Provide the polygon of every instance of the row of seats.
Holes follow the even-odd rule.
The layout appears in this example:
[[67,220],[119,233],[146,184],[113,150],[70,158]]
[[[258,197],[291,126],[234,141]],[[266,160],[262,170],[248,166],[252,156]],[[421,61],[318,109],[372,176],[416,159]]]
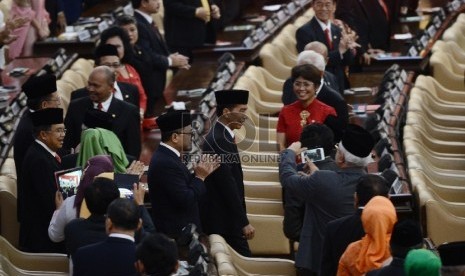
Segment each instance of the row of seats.
[[404,147],[408,162],[409,174],[413,188],[418,199],[421,219],[426,228],[428,237],[437,245],[447,242],[460,241],[465,240],[465,188],[464,184],[465,158],[465,96],[463,92],[465,88],[464,76],[465,66],[465,15],[461,13],[455,22],[444,32],[442,39],[433,44],[430,65],[432,76],[418,76],[411,93],[406,124],[404,131]]

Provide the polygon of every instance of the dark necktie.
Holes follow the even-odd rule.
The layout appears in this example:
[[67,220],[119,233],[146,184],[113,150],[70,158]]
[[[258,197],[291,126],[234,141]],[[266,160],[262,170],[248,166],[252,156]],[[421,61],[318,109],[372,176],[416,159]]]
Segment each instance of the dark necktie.
[[159,31],[159,30],[154,21],[152,21],[151,25],[154,32],[158,39],[161,43],[163,42],[163,38],[160,32]]
[[327,29],[326,27],[324,31],[326,39],[328,46],[329,50],[333,50],[333,48],[332,41],[330,35],[328,27]]
[[59,155],[55,154],[55,158],[57,161],[57,162],[61,164],[61,159]]
[[387,21],[389,21],[389,10],[384,0],[378,0],[378,1],[384,12],[386,16]]
[[103,111],[103,107],[102,103],[99,102],[97,105],[97,109],[101,111]]

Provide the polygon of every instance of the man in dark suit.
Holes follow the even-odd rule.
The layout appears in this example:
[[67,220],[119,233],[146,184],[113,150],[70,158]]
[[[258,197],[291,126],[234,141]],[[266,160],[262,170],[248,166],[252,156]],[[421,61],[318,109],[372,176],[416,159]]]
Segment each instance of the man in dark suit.
[[339,171],[331,171],[319,170],[312,162],[308,162],[309,176],[302,176],[296,169],[296,156],[303,151],[300,142],[295,142],[282,152],[280,158],[279,171],[281,184],[285,190],[289,190],[294,194],[299,196],[301,200],[305,201],[305,213],[303,226],[301,231],[298,250],[296,254],[295,263],[301,275],[313,275],[319,271],[323,238],[327,223],[332,220],[354,213],[354,202],[353,195],[356,189],[356,184],[359,177],[365,174],[365,167],[371,159],[371,151],[374,145],[374,141],[369,132],[359,126],[349,124],[338,146],[335,158],[336,163],[339,167]]
[[217,105],[216,112],[218,118],[214,125],[206,137],[203,146],[204,153],[211,153],[219,155],[222,161],[220,168],[206,179],[207,197],[203,211],[202,220],[204,231],[208,234],[218,234],[224,237],[228,244],[241,255],[246,256],[251,256],[247,240],[254,237],[255,230],[248,220],[247,215],[244,196],[244,191],[243,174],[238,150],[234,140],[234,129],[241,129],[246,118],[245,112],[247,111],[248,91],[242,90],[223,90],[215,92]]
[[364,53],[371,49],[389,50],[390,30],[388,15],[380,4],[378,0],[346,0],[344,1],[338,1],[337,7],[335,13],[335,17],[345,22],[352,29],[357,32],[359,37],[357,41],[361,46],[360,52]]
[[142,223],[139,217],[139,210],[136,204],[132,200],[119,198],[113,201],[109,206],[107,211],[106,226],[106,230],[109,235],[105,241],[98,243],[82,247],[76,251],[73,257],[73,275],[77,276],[84,275],[102,275],[125,276],[136,275],[135,264],[136,260],[135,253],[134,232],[140,228]]
[[21,251],[32,252],[63,252],[63,247],[61,243],[57,244],[51,241],[48,235],[48,226],[52,217],[55,207],[55,194],[57,190],[54,173],[60,169],[60,159],[56,153],[61,148],[66,131],[63,122],[63,109],[59,108],[47,108],[33,112],[31,115],[35,140],[31,145],[25,155],[22,166],[21,185],[21,192],[18,196],[19,202],[18,210],[23,210],[20,214],[19,218],[20,226],[20,235],[19,242]]
[[165,36],[167,43],[171,51],[180,53],[192,59],[192,50],[201,47],[206,43],[215,44],[216,40],[215,30],[211,20],[220,18],[220,8],[215,4],[208,3],[215,1],[201,0],[163,0],[165,14],[164,19]]
[[297,47],[298,53],[304,50],[305,45],[313,41],[318,41],[324,43],[327,47],[329,49],[327,70],[334,74],[337,78],[339,87],[343,89],[348,88],[345,84],[345,79],[344,66],[348,65],[352,62],[353,56],[350,47],[352,41],[350,41],[350,36],[346,36],[337,25],[332,24],[330,20],[335,8],[335,0],[315,0],[313,3],[313,8],[315,12],[315,16],[310,21],[299,28],[296,33]]
[[58,108],[61,104],[61,99],[57,92],[56,83],[56,76],[47,74],[42,76],[32,77],[25,82],[22,88],[27,97],[27,106],[28,108],[23,114],[16,129],[15,135],[13,140],[14,150],[13,158],[14,157],[17,179],[18,211],[18,219],[22,214],[23,210],[18,206],[22,206],[20,202],[21,198],[20,194],[22,194],[21,186],[22,165],[26,152],[35,139],[33,133],[33,127],[31,115],[34,111],[36,111],[47,108]]
[[158,0],[131,0],[133,6],[135,10],[134,16],[137,21],[137,28],[139,37],[136,43],[147,58],[150,61],[151,67],[145,70],[151,70],[153,79],[157,81],[155,82],[156,88],[145,92],[148,93],[153,92],[153,95],[147,93],[147,104],[146,117],[154,116],[155,115],[154,111],[155,103],[163,97],[163,93],[166,83],[166,72],[169,67],[189,69],[188,58],[177,53],[171,54],[160,33],[154,23],[150,14],[157,13],[160,5]]
[[[96,48],[95,53],[95,65],[98,66],[102,65],[107,66],[113,70],[121,66],[121,62],[118,54],[117,49],[114,45],[108,44],[101,44]],[[136,86],[129,83],[121,82],[115,82],[113,95],[118,99],[132,104],[140,108],[139,103],[139,95],[138,90]],[[71,101],[79,98],[86,97],[89,95],[87,88],[83,88],[76,90],[71,93]]]
[[110,203],[114,200],[120,197],[120,193],[114,181],[103,177],[96,177],[92,183],[84,192],[85,201],[91,215],[87,219],[79,218],[70,221],[66,226],[64,231],[65,235],[66,251],[68,255],[73,256],[80,247],[105,240],[107,236],[105,228],[105,214]]
[[371,174],[360,177],[357,184],[354,200],[356,210],[354,214],[337,219],[329,222],[326,228],[324,240],[322,248],[322,256],[319,276],[320,275],[334,276],[337,274],[338,264],[340,258],[349,244],[362,238],[365,234],[361,220],[361,214],[364,207],[372,197],[379,195],[387,197],[389,191],[386,180],[380,176]]
[[[323,81],[320,85],[316,92],[318,100],[334,108],[337,114],[337,117],[330,116],[325,123],[333,130],[336,143],[340,140],[341,136],[349,121],[349,117],[347,104],[342,96],[336,91],[327,86]],[[311,50],[309,51],[304,51],[299,54],[298,61],[298,65],[308,64],[305,66],[314,65],[319,71],[320,69],[322,80],[324,77],[324,73],[325,65],[323,57],[319,54]],[[293,80],[290,78],[284,84],[285,91],[283,91],[283,98],[290,98],[291,94],[297,101],[292,84]]]
[[108,66],[100,66],[93,69],[89,77],[87,89],[89,92],[89,96],[72,101],[69,106],[65,120],[65,124],[68,130],[68,134],[64,142],[63,146],[66,151],[76,147],[80,142],[83,121],[87,110],[94,108],[111,114],[114,119],[112,130],[119,139],[126,153],[133,156],[137,159],[139,157],[141,149],[140,122],[140,117],[138,107],[115,98],[112,92],[114,88],[115,76],[113,71]]
[[205,193],[205,187],[204,180],[211,172],[219,166],[218,162],[207,163],[203,158],[194,168],[194,174],[190,173],[183,161],[185,156],[189,162],[189,155],[181,156],[181,154],[190,152],[192,145],[192,140],[194,133],[192,129],[190,113],[186,111],[174,111],[163,114],[157,118],[157,123],[162,133],[161,142],[156,152],[154,153],[150,163],[147,177],[148,177],[149,192],[153,210],[153,220],[157,230],[173,238],[177,238],[183,228],[190,223],[194,223],[197,227],[201,227],[199,211],[199,202]]

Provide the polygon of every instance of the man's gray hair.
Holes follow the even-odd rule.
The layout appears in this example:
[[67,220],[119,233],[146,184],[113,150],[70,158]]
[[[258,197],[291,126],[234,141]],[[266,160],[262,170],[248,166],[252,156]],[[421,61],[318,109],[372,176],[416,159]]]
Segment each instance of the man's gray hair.
[[368,163],[372,161],[371,155],[370,155],[366,157],[360,157],[356,156],[348,151],[343,145],[342,142],[339,142],[338,146],[340,153],[344,155],[345,162],[352,166],[362,167],[366,167]]
[[325,61],[322,55],[312,50],[305,50],[298,55],[297,60],[297,65],[309,64],[314,65],[317,69],[321,71],[325,71]]

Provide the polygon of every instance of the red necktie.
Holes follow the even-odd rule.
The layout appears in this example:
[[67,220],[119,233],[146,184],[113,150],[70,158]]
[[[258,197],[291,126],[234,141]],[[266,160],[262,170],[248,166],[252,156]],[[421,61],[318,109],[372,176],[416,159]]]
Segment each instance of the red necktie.
[[326,38],[326,39],[328,46],[329,50],[332,50],[333,48],[332,41],[330,35],[329,30],[327,27],[324,31]]
[[61,159],[59,155],[55,154],[55,158],[59,164],[60,162],[61,164]]
[[389,21],[389,10],[385,2],[383,1],[385,0],[378,0],[378,1],[380,5],[384,11],[386,16],[387,21]]
[[98,109],[101,111],[103,111],[103,107],[102,103],[99,102],[97,106],[97,110]]

